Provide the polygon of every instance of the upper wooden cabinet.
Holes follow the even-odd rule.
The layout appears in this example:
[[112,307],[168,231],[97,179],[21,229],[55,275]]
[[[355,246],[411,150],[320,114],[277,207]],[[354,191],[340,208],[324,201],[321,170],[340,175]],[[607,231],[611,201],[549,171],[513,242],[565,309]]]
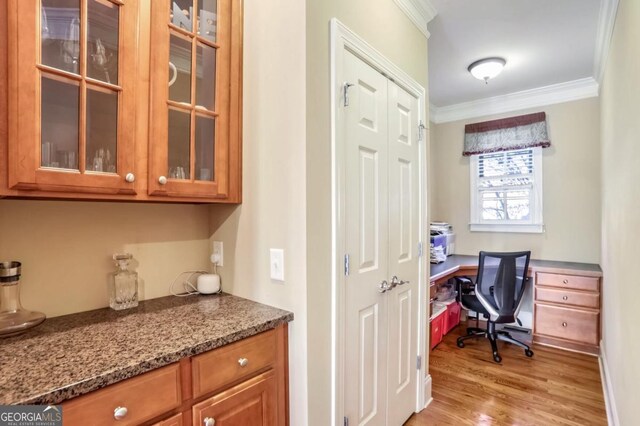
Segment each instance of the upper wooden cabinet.
[[37,1],[11,0],[9,4],[8,22],[9,38],[9,117],[8,184],[12,190],[58,190],[84,193],[135,194],[135,186],[125,178],[131,172],[135,181],[134,134],[134,121],[127,117],[135,116],[135,73],[128,71],[135,68],[135,49],[137,6],[136,1],[116,2],[101,0],[45,0]]
[[0,45],[0,51],[7,61],[0,61],[0,76],[8,74],[5,97],[8,112],[4,122],[8,132],[0,131],[1,163],[6,163],[0,183],[0,196],[188,202],[241,202],[242,26],[242,0],[9,0],[0,12],[0,20],[6,21],[6,46]]

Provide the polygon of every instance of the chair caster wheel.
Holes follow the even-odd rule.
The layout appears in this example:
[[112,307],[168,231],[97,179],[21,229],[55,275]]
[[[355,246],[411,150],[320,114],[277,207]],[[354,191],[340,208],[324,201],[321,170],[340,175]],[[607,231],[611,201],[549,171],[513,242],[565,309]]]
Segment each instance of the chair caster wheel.
[[525,355],[528,357],[533,357],[534,353],[530,349],[526,349],[528,350],[525,350]]
[[500,363],[502,360],[501,356],[497,353],[493,355],[493,358],[496,363]]
[[460,348],[464,348],[465,346],[464,342],[459,340],[457,342],[457,346]]

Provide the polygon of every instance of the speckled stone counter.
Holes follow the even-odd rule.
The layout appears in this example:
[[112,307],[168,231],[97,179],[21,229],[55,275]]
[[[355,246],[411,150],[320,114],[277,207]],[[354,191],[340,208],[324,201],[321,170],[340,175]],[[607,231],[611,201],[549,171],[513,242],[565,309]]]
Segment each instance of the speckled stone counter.
[[117,382],[178,361],[182,358],[198,354],[276,327],[293,319],[292,313],[227,294],[210,296],[168,297],[141,302],[137,308],[121,311],[114,311],[108,308],[48,319],[40,326],[22,335],[0,340],[0,405],[13,404],[52,404],[93,391]]

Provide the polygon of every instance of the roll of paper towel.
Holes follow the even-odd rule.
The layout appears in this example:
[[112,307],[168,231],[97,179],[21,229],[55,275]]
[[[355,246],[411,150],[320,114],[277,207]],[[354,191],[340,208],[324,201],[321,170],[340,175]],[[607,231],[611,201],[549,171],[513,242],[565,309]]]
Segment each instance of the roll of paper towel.
[[212,294],[220,292],[221,288],[221,283],[220,276],[216,274],[203,274],[197,277],[197,291],[201,294]]

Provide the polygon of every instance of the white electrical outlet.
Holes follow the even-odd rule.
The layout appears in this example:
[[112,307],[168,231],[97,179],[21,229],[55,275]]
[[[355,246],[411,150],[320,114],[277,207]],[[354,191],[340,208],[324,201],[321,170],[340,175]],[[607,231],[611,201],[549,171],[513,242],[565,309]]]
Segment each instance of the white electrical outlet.
[[272,280],[280,281],[284,281],[284,253],[282,249],[270,249],[270,275]]
[[223,242],[219,241],[213,241],[213,253],[211,257],[211,262],[213,263],[217,263],[217,266],[223,266]]

